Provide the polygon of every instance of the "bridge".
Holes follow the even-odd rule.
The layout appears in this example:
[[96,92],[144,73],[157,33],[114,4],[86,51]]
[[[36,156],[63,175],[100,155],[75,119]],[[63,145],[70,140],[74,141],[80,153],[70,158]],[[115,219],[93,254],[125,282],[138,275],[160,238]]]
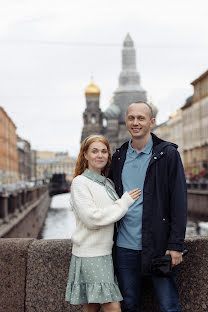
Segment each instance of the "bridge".
[[[48,185],[41,185],[10,191],[0,191],[0,238],[0,272],[0,312],[49,312],[82,311],[82,306],[72,306],[68,303],[64,301],[65,290],[71,256],[71,241],[66,239],[64,240],[39,240],[35,239],[43,225],[51,200],[48,194]],[[197,238],[187,239],[184,247],[190,251],[180,268],[177,276],[181,301],[182,312],[208,312],[208,237],[195,237]],[[208,205],[206,203],[208,196],[207,190],[194,189],[188,189],[189,213],[207,214]],[[144,280],[143,307],[143,311],[147,312],[151,311],[158,312],[157,306],[153,292],[150,280]],[[191,200],[194,204],[191,212],[190,207]]]

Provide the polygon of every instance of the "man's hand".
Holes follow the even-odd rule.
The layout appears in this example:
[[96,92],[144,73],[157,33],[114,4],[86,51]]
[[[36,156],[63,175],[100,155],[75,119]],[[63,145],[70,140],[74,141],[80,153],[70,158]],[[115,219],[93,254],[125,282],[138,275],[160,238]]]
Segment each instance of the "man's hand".
[[167,254],[171,255],[172,261],[172,267],[173,267],[181,263],[183,260],[182,256],[182,252],[170,250],[167,250],[165,254],[165,255],[169,255]]

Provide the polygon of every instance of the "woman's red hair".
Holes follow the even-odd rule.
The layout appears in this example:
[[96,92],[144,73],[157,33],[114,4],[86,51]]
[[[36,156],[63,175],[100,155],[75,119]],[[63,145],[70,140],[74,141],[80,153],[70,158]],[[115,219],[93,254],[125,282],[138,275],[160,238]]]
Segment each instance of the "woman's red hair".
[[75,172],[73,178],[74,178],[77,176],[82,174],[88,166],[88,162],[86,158],[85,159],[85,154],[86,154],[88,150],[90,145],[94,142],[102,142],[107,147],[108,153],[108,160],[106,165],[102,170],[102,174],[103,174],[107,177],[109,170],[111,162],[111,153],[110,146],[108,141],[104,136],[98,135],[94,134],[96,135],[91,135],[85,138],[82,143],[76,164],[75,168]]

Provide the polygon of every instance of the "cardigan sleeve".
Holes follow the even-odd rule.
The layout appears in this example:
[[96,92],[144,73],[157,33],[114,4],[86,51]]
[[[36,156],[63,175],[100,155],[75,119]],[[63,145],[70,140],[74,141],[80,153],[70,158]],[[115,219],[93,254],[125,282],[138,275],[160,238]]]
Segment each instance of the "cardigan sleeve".
[[130,195],[126,191],[121,198],[104,207],[102,205],[102,193],[100,199],[100,203],[103,208],[98,208],[96,205],[91,192],[88,185],[79,179],[75,178],[72,183],[71,192],[71,197],[73,204],[73,208],[80,220],[84,223],[87,228],[92,229],[97,229],[100,227],[108,225],[113,223],[119,220],[124,216],[128,209],[134,201]]

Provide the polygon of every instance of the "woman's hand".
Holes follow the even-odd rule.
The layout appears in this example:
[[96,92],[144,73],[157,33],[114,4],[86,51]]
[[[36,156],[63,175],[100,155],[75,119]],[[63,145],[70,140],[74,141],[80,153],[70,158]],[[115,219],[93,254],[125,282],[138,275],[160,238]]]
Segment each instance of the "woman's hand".
[[135,189],[128,192],[128,193],[132,198],[132,199],[136,201],[136,199],[137,201],[141,193],[141,190],[137,189]]

